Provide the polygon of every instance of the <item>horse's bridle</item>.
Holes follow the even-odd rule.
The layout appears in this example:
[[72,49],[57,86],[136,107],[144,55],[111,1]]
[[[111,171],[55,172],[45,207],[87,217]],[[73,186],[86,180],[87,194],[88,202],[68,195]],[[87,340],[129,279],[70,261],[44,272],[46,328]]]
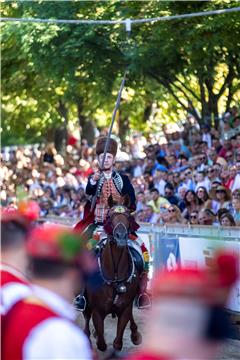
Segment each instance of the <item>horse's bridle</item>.
[[[131,252],[127,243],[126,244],[126,245],[131,262],[131,264],[130,271],[126,277],[118,279],[117,274],[118,266],[121,260],[123,254],[124,248],[123,246],[123,248],[117,264],[114,263],[114,259],[112,251],[112,247],[110,245],[111,252],[111,256],[113,264],[114,272],[114,277],[113,279],[109,279],[105,277],[101,264],[101,254],[102,250],[101,249],[98,258],[98,260],[99,270],[103,280],[107,285],[112,286],[114,287],[117,292],[118,293],[122,293],[126,292],[126,288],[125,283],[130,283],[135,274],[135,265]],[[108,234],[107,241],[110,241],[114,239],[114,229],[118,226],[116,225],[112,230],[112,234]],[[126,228],[127,227],[123,224],[122,224],[126,229],[128,235],[129,235],[130,227]],[[114,211],[111,215],[111,219],[116,215],[120,213],[118,212],[114,213]]]
[[[125,283],[131,283],[132,280],[135,275],[135,264],[131,253],[127,244],[128,253],[130,257],[131,261],[131,270],[127,277],[119,279],[117,277],[117,267],[115,267],[114,261],[113,261],[114,269],[114,279],[108,279],[104,276],[101,264],[101,250],[98,257],[98,264],[100,273],[103,280],[107,285],[112,286],[114,287],[117,292],[118,293],[122,293],[126,292],[126,288]],[[123,253],[123,249],[119,259],[118,264],[119,264]],[[112,254],[112,249],[111,251],[111,256]],[[113,260],[113,256],[112,255],[112,260]]]
[[[127,250],[131,261],[130,270],[127,276],[123,278],[117,279],[117,270],[123,254],[124,248],[123,248],[117,264],[114,263],[114,259],[111,244],[110,246],[113,265],[114,271],[114,279],[109,279],[104,275],[103,270],[101,264],[101,256],[102,248],[100,251],[98,257],[98,264],[100,273],[103,280],[106,284],[113,287],[117,294],[124,293],[126,292],[126,288],[125,283],[131,283],[132,279],[136,276],[135,273],[135,264],[131,252],[126,241]],[[118,205],[114,207],[108,212],[108,220],[112,219],[120,213],[129,215],[130,213],[128,209],[124,206]],[[117,225],[113,228],[108,222],[109,229],[107,229],[111,231],[107,231],[107,241],[114,241],[114,230],[116,229]],[[121,223],[126,229],[128,236],[131,231],[130,225],[126,228],[125,224]],[[112,210],[110,217],[109,215],[111,210]]]

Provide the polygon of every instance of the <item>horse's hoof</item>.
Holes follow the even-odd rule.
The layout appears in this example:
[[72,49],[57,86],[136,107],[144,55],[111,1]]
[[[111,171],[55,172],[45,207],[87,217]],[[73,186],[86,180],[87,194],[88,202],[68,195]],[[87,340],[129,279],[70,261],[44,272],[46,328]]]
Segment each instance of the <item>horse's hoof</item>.
[[97,343],[97,346],[98,350],[102,351],[102,352],[106,351],[107,347],[106,343]]
[[131,334],[131,340],[134,345],[140,345],[142,342],[142,337],[141,333],[137,332],[133,334]]
[[114,350],[119,351],[123,350],[122,349],[123,343],[121,342],[117,342],[115,341],[114,340],[113,345]]

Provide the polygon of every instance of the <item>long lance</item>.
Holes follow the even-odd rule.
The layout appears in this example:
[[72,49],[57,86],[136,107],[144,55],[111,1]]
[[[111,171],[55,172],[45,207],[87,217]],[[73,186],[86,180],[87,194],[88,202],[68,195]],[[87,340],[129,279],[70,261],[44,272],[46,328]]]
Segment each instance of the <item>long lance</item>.
[[[127,73],[127,71],[126,69],[121,83],[121,85],[118,94],[117,99],[114,110],[112,115],[111,124],[108,132],[107,139],[104,149],[104,153],[103,158],[101,165],[100,171],[102,172],[104,168],[104,165],[108,148],[112,131],[116,115],[118,109],[121,101],[121,97],[125,82]],[[95,194],[92,200],[90,212],[91,210],[91,213],[94,209],[96,204],[98,191],[99,189],[99,183],[98,181],[98,186]]]

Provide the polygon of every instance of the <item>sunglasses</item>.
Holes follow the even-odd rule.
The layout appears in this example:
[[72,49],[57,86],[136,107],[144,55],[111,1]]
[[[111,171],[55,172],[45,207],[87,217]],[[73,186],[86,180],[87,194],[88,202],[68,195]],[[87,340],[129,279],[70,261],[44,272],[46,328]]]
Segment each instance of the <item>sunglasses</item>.
[[217,190],[216,193],[226,193],[226,191],[224,190]]
[[168,212],[175,212],[175,209],[169,209]]
[[205,157],[204,157],[198,158],[202,161],[206,159]]
[[206,172],[210,173],[213,173],[216,169],[210,169]]
[[185,175],[191,175],[191,174],[190,170],[189,172],[186,172]]
[[197,215],[190,215],[190,219],[197,219]]

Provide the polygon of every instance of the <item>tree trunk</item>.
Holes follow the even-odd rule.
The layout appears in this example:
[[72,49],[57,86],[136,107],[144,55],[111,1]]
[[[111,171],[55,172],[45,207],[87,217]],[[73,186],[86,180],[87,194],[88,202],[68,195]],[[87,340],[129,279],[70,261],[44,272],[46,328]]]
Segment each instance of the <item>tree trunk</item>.
[[129,120],[128,116],[123,116],[123,115],[120,109],[119,111],[118,124],[118,134],[121,141],[121,144],[124,145],[126,144],[126,138],[129,128]]
[[57,151],[60,152],[65,152],[67,143],[68,131],[67,132],[68,122],[68,110],[65,103],[61,100],[59,100],[58,106],[57,108],[58,112],[60,115],[64,120],[63,125],[59,126],[55,131],[55,146]]
[[201,122],[200,127],[203,124],[204,120],[206,117],[208,113],[208,105],[206,99],[206,93],[205,89],[204,84],[201,78],[199,78],[200,93],[201,105]]
[[218,104],[218,100],[215,96],[213,99],[213,110],[212,114],[213,112],[214,121],[214,125],[215,129],[218,129],[219,123],[219,119]]
[[66,152],[65,151],[66,145],[66,133],[64,128],[63,127],[59,127],[55,129],[54,138],[54,144],[57,151],[57,152],[62,153]]
[[217,125],[218,119],[218,97],[214,94],[213,89],[214,80],[209,76],[209,78],[205,80],[205,85],[208,92],[207,111],[205,116],[204,123],[206,123],[210,126]]
[[81,98],[80,97],[77,101],[77,108],[78,118],[80,130],[80,136],[82,140],[83,138],[87,140],[89,145],[93,145],[95,137],[95,125],[93,121],[88,119],[82,112],[83,112],[83,99]]

